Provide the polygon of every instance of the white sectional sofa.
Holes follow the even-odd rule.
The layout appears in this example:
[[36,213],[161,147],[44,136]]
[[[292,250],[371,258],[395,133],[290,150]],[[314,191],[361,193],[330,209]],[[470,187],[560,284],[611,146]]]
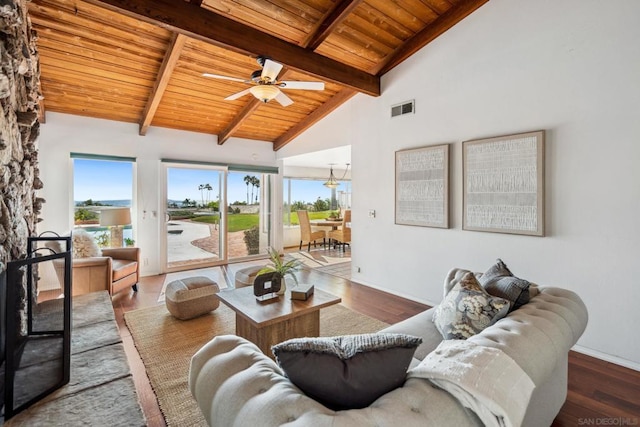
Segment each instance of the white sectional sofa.
[[[291,383],[279,366],[250,342],[235,336],[221,336],[213,339],[193,357],[190,372],[190,389],[210,426],[313,426],[350,427],[471,426],[487,424],[452,394],[434,385],[429,379],[409,377],[403,386],[387,393],[365,408],[340,411],[333,411],[307,396]],[[587,324],[587,310],[581,299],[574,292],[554,287],[539,287],[537,294],[526,304],[467,340],[469,344],[499,350],[508,356],[533,383],[533,388],[522,409],[523,419],[517,423],[526,426],[549,426],[562,407],[567,395],[568,352],[582,334]],[[431,309],[389,327],[380,332],[402,333],[421,337],[423,341],[416,351],[413,367],[431,354],[444,340],[431,320],[435,309]],[[453,269],[445,281],[445,296],[464,270]],[[509,378],[500,378],[500,384],[508,383]],[[497,420],[496,425],[501,425],[502,420]]]

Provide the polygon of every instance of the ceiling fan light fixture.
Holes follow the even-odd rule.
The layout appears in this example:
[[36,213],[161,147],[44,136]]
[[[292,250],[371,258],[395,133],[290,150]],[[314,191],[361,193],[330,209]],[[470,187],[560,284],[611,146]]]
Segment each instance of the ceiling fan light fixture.
[[272,85],[267,85],[261,84],[263,85],[257,85],[250,88],[250,91],[252,95],[261,101],[265,103],[275,98],[280,92],[278,88]]

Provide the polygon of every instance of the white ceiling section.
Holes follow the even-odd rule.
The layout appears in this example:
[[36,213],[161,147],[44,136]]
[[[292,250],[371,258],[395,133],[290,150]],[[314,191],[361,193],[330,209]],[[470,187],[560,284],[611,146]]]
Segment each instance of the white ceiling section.
[[304,167],[310,167],[325,168],[329,169],[329,164],[335,164],[334,169],[339,169],[344,170],[346,163],[351,163],[351,146],[344,146],[330,149],[303,154],[285,158],[283,160],[285,167],[291,166]]

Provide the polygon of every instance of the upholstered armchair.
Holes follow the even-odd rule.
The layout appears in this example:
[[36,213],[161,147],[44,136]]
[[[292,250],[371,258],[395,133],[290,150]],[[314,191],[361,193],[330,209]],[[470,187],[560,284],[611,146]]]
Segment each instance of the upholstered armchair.
[[102,257],[74,258],[72,262],[72,296],[103,290],[107,290],[112,295],[131,286],[136,292],[139,278],[140,252],[139,248],[127,247],[121,248],[102,249]]
[[[72,236],[73,248],[72,271],[72,296],[85,294],[97,291],[107,290],[111,295],[130,287],[137,292],[137,283],[139,279],[140,249],[132,247],[99,249],[93,240],[87,241],[87,232],[75,230]],[[59,280],[64,278],[64,264],[53,262]],[[55,246],[58,242],[54,242],[53,247],[50,243],[46,245],[57,253],[61,249]]]
[[332,240],[339,242],[343,248],[343,251],[346,244],[350,244],[351,240],[351,229],[350,225],[351,221],[351,210],[345,210],[343,215],[343,219],[340,228],[336,230],[332,230],[327,233],[327,237]]
[[312,241],[314,243],[314,247],[316,247],[316,240],[323,239],[323,246],[325,245],[326,233],[324,230],[314,231],[311,230],[311,226],[307,210],[301,210],[297,211],[300,227],[301,238],[299,248],[301,251],[303,242],[308,242],[308,251],[310,251],[310,246]]

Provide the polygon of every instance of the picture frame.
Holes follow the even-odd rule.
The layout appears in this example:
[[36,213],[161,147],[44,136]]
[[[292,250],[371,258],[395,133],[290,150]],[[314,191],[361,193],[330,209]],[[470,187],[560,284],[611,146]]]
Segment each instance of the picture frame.
[[410,149],[395,151],[395,224],[406,225],[442,228],[449,228],[449,158],[450,144],[441,144]]
[[544,236],[545,186],[545,164],[544,160],[545,132],[542,130],[530,132],[468,141],[463,142],[463,230],[480,231],[537,236]]

